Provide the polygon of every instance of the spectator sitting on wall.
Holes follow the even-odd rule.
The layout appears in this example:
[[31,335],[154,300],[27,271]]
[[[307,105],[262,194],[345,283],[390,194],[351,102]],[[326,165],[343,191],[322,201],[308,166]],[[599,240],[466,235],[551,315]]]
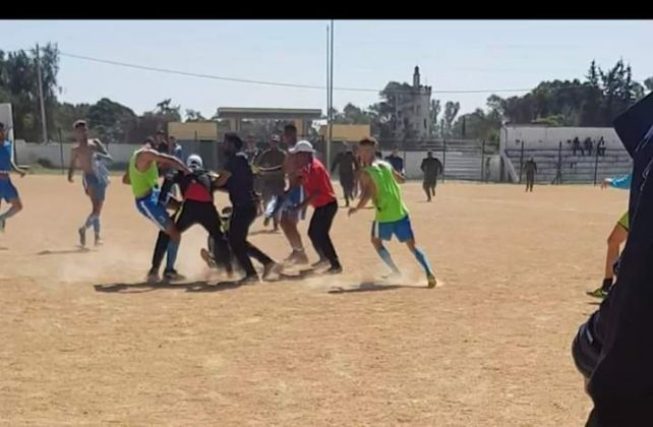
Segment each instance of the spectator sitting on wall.
[[576,156],[578,150],[579,151],[580,151],[582,156],[583,154],[584,156],[584,151],[580,144],[580,141],[578,137],[575,137],[572,142],[572,151],[574,156]]
[[396,147],[392,152],[392,154],[386,157],[385,160],[389,162],[392,166],[395,171],[403,175],[404,173],[404,163],[403,159],[399,156],[399,151]]
[[606,149],[605,145],[605,141],[603,137],[600,137],[600,138],[597,144],[597,156],[605,156]]
[[584,148],[587,153],[588,156],[592,156],[593,150],[593,142],[591,138],[589,137],[587,137],[584,141],[583,146],[584,144]]

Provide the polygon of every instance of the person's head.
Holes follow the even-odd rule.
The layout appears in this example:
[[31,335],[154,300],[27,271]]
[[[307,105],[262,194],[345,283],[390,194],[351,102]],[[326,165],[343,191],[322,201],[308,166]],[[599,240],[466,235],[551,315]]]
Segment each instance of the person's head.
[[87,124],[85,120],[78,120],[73,123],[73,130],[76,141],[82,144],[86,144],[88,139],[88,131]]
[[275,134],[273,134],[270,139],[269,142],[270,148],[275,149],[277,148],[280,141],[280,139],[279,135]]
[[203,169],[203,161],[201,157],[197,154],[193,154],[189,155],[186,161],[186,166],[193,171],[195,171]]
[[165,141],[165,132],[162,130],[158,130],[155,134],[155,139],[156,143],[166,142]]
[[2,142],[4,141],[6,136],[5,133],[5,128],[4,123],[0,122],[0,142]]
[[224,141],[224,151],[228,154],[235,154],[243,149],[243,141],[236,133],[230,132],[225,134]]
[[297,156],[298,162],[301,167],[305,166],[312,162],[315,151],[311,143],[305,140],[302,140],[297,142],[294,146],[289,149],[289,152]]
[[375,160],[376,156],[378,143],[375,138],[371,137],[367,137],[358,142],[358,156],[361,162],[366,165],[371,164]]
[[284,142],[290,147],[294,146],[296,144],[297,140],[297,129],[295,125],[291,123],[284,125],[283,138]]
[[396,147],[395,147],[392,152],[393,157],[394,156],[398,156],[399,152],[399,149]]
[[147,137],[144,141],[143,145],[147,148],[154,149],[155,147],[155,142],[153,138],[151,137]]
[[433,154],[431,150],[430,149],[427,153],[427,157],[430,158],[434,157],[433,156]]
[[174,147],[177,143],[176,142],[176,138],[173,136],[171,136],[168,138],[170,145]]

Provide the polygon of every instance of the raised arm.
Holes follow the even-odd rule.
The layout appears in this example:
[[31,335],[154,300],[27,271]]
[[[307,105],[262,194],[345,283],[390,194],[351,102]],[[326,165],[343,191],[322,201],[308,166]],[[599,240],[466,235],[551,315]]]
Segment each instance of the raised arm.
[[94,143],[97,148],[97,152],[107,155],[108,155],[108,151],[105,145],[98,139],[93,139]]
[[143,162],[146,163],[155,162],[159,165],[166,167],[172,168],[180,171],[184,173],[191,173],[190,169],[180,160],[173,156],[168,154],[160,153],[151,149],[147,149],[138,154],[137,163]]

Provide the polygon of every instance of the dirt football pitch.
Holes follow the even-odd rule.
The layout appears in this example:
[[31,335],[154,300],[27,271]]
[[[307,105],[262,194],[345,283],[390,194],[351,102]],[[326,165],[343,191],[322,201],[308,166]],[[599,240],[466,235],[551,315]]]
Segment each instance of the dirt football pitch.
[[[425,278],[410,253],[395,241],[388,246],[405,277],[390,282],[380,279],[387,272],[368,242],[373,210],[364,210],[349,218],[344,207],[339,210],[331,233],[345,270],[341,276],[318,276],[230,288],[214,286],[221,277],[206,268],[198,253],[207,240],[204,231],[196,226],[183,236],[177,269],[189,279],[176,285],[152,287],[143,283],[158,230],[137,213],[129,189],[113,177],[102,218],[104,246],[86,251],[77,250],[77,229],[89,213],[90,203],[83,193],[80,176],[70,185],[63,176],[30,175],[22,179],[14,177],[25,207],[0,237],[0,426],[43,425],[326,426],[581,426],[592,406],[570,356],[570,344],[578,326],[598,306],[585,292],[601,284],[606,237],[627,206],[627,193],[587,186],[539,186],[529,195],[520,186],[449,183],[439,186],[434,203],[426,203],[419,182],[402,186],[419,246],[426,251],[442,284],[427,290]],[[253,226],[251,240],[279,261],[290,252],[283,235],[264,232],[260,218]],[[223,207],[227,198],[220,193],[217,204]]]

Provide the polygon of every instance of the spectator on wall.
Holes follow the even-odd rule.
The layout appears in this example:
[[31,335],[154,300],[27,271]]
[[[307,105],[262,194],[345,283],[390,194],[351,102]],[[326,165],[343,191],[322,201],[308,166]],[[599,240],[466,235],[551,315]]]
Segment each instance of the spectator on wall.
[[575,137],[572,142],[572,151],[574,156],[578,155],[577,154],[577,151],[580,151],[582,156],[584,155],[584,151],[580,144],[580,141],[578,137]]
[[592,139],[589,137],[587,137],[584,141],[583,143],[585,151],[587,152],[587,155],[591,157],[593,152],[593,144],[594,146]]
[[597,144],[597,155],[600,156],[604,157],[606,152],[605,141],[603,137],[600,137],[600,138]]

